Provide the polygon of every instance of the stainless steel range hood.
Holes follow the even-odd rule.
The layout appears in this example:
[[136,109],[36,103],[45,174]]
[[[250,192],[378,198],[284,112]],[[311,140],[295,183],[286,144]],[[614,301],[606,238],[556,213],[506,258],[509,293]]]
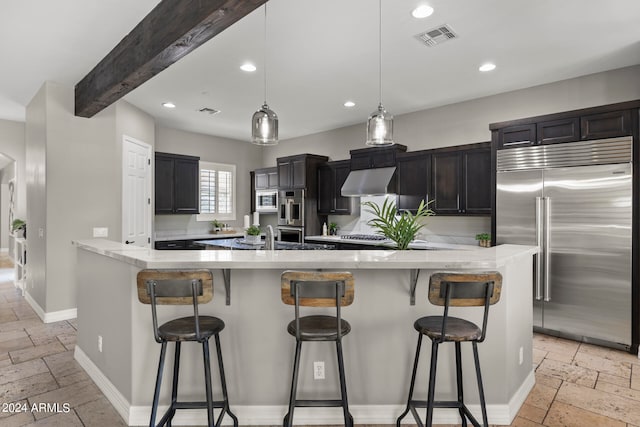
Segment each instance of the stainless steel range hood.
[[359,170],[351,171],[342,187],[341,192],[342,196],[350,197],[369,196],[381,195],[395,193],[395,187],[390,183],[397,167],[388,167],[384,168],[380,168]]

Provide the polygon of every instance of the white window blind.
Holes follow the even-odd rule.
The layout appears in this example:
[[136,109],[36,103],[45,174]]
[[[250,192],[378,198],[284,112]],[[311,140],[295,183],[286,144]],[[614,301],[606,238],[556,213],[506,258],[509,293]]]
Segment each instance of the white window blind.
[[200,214],[197,219],[200,221],[223,220],[236,220],[235,208],[236,204],[235,179],[235,165],[222,164],[200,161]]

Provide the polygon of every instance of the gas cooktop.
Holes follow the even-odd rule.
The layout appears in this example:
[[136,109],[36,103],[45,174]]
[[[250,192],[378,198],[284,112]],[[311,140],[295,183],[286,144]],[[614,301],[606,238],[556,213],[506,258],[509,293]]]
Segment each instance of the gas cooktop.
[[340,235],[341,239],[354,240],[380,241],[383,241],[388,240],[385,236],[374,234],[348,234],[346,235]]

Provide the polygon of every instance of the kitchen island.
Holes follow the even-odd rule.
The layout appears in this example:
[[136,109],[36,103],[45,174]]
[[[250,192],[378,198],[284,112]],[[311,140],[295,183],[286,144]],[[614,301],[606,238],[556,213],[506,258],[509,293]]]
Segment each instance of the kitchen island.
[[[503,245],[489,249],[438,251],[353,250],[343,251],[231,251],[161,251],[133,247],[106,240],[77,241],[78,335],[75,356],[113,404],[129,425],[147,425],[160,346],[154,341],[150,307],[138,302],[135,282],[138,271],[145,269],[208,268],[214,272],[214,301],[200,307],[200,313],[218,316],[226,322],[221,338],[231,407],[243,425],[278,425],[286,411],[295,340],[286,331],[286,325],[294,316],[292,307],[280,301],[280,274],[287,269],[351,270],[355,277],[355,299],[353,305],[343,309],[343,317],[351,323],[352,331],[343,341],[350,408],[357,424],[392,424],[402,411],[406,400],[417,335],[412,325],[422,315],[441,314],[442,308],[433,306],[427,300],[429,274],[435,271],[500,271],[504,278],[501,302],[491,307],[486,341],[479,346],[490,423],[507,425],[512,420],[534,384],[532,360],[532,259],[538,248],[529,246]],[[335,347],[325,343],[309,343],[302,352],[299,388],[301,398],[331,398],[338,395]],[[179,393],[196,398],[204,391],[201,349],[184,345]],[[453,346],[444,346],[439,357],[437,400],[455,397]],[[341,424],[341,411],[335,408],[303,408],[296,410],[296,424]],[[465,398],[474,413],[480,414],[470,347],[463,346]],[[429,349],[422,352],[415,398],[426,399]],[[176,414],[175,423],[181,425],[205,424],[205,411],[183,411]],[[435,423],[458,423],[457,411],[437,410],[433,418]],[[186,307],[163,307],[159,322],[186,314]],[[481,309],[458,308],[450,312],[481,323]],[[409,305],[411,270],[421,271],[416,288],[416,306]],[[231,304],[225,306],[223,269],[232,273]],[[313,380],[313,361],[325,361],[326,380]],[[161,404],[168,401],[170,372],[166,369]],[[214,393],[219,391],[214,370]],[[98,337],[102,337],[102,352],[98,348]]]

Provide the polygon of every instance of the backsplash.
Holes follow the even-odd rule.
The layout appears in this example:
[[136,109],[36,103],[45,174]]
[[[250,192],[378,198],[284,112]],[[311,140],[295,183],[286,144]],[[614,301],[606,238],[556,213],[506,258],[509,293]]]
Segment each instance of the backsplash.
[[[491,218],[487,216],[439,216],[437,215],[424,219],[425,225],[418,234],[417,239],[425,240],[436,243],[446,243],[476,245],[475,235],[481,233],[490,233],[491,227]],[[369,234],[376,233],[376,230],[366,223],[372,218],[372,215],[367,207],[361,207],[360,216],[329,216],[329,221],[337,223],[339,228],[337,234],[349,234],[356,233]],[[361,202],[367,201],[371,201],[381,206],[387,196],[368,196],[360,198]]]

